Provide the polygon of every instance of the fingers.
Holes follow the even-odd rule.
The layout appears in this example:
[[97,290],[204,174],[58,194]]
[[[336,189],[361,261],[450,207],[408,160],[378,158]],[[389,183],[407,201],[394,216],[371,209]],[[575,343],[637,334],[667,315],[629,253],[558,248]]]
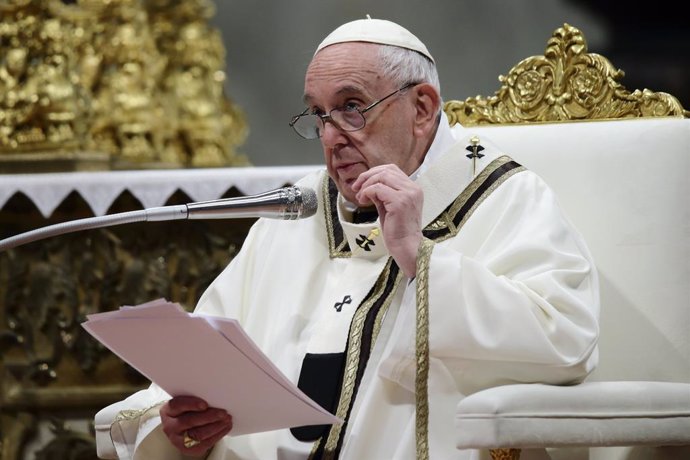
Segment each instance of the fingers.
[[203,454],[232,429],[232,418],[224,409],[210,408],[206,402],[199,398],[183,396],[185,397],[176,397],[167,402],[160,410],[163,431],[174,446],[185,455],[199,455]]
[[208,408],[208,404],[203,399],[192,396],[180,396],[173,398],[165,405],[161,411],[165,410],[168,416],[175,417],[187,412],[198,411],[202,411]]
[[231,430],[232,426],[232,420],[230,416],[226,414],[227,418],[205,425],[187,431],[188,436],[199,441],[204,445],[208,446],[207,448],[211,447]]
[[226,435],[232,427],[232,418],[225,411],[223,417],[218,421],[193,429],[191,436],[195,439],[202,441],[217,440]]
[[356,198],[361,205],[374,204],[383,220],[388,212],[397,210],[416,213],[420,210],[423,199],[422,189],[395,165],[381,165],[370,169],[361,174],[354,182],[352,188],[357,193]]
[[357,200],[363,204],[367,204],[371,203],[376,206],[380,216],[384,218],[387,213],[398,210],[409,210],[409,207],[416,204],[417,190],[412,188],[408,189],[398,189],[393,185],[383,182],[380,182],[367,185],[356,195]]
[[[232,421],[230,416],[225,414],[227,417],[217,421],[204,425],[194,427],[182,432],[179,436],[178,442],[172,442],[181,452],[187,455],[202,455],[210,449],[232,429]],[[193,441],[187,445],[185,441]]]
[[[383,196],[377,196],[374,192],[385,193],[388,189],[381,187],[377,187],[371,188],[376,185],[384,185],[392,191],[401,191],[415,185],[397,166],[391,165],[382,165],[370,169],[362,173],[355,181],[352,186],[354,192],[359,192],[357,197],[361,204],[368,204],[368,202],[361,201],[367,198],[372,201],[377,198],[381,201],[385,201]],[[386,197],[390,198],[390,194]]]
[[352,189],[356,192],[356,199],[360,205],[367,205],[372,203],[377,207],[386,247],[406,276],[411,277],[415,275],[417,251],[422,238],[422,215],[424,196],[421,187],[409,178],[404,172],[394,165],[382,165],[370,169],[359,176],[352,185]]

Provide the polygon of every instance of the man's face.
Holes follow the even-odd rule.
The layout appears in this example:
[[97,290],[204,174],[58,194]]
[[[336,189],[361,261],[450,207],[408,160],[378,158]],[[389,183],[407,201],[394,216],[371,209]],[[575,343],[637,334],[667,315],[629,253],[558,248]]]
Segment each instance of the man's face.
[[[351,188],[352,184],[361,173],[375,166],[385,164],[395,164],[409,175],[416,170],[421,162],[421,157],[413,131],[415,109],[412,91],[403,91],[365,113],[366,124],[363,129],[352,132],[339,131],[330,121],[325,124],[320,138],[328,171],[341,193],[348,201],[358,204]],[[305,101],[311,113],[328,114],[333,109],[353,104],[362,109],[399,88],[395,83],[382,75],[378,65],[378,45],[365,43],[344,43],[327,47],[318,52],[308,67],[305,79]]]

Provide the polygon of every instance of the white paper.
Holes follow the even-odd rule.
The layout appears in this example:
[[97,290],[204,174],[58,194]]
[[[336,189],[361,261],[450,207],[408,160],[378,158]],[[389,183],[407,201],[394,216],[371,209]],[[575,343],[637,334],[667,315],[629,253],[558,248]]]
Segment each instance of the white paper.
[[229,435],[239,435],[298,426],[341,423],[341,420],[322,408],[294,385],[265,355],[246,334],[236,320],[188,313],[180,306],[160,299],[133,307],[123,307],[119,310],[90,315],[82,325],[88,332],[118,356],[172,396],[193,395],[206,400],[210,406],[226,409],[233,416],[233,428]]

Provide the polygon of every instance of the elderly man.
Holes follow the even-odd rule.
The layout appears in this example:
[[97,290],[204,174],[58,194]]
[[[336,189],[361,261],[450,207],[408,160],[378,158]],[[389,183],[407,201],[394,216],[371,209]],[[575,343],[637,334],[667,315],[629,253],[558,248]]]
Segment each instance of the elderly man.
[[455,450],[453,420],[457,402],[478,389],[514,382],[570,383],[582,380],[596,365],[598,329],[598,284],[595,269],[585,244],[558,207],[556,198],[541,179],[493,147],[487,139],[476,139],[460,127],[451,129],[442,113],[439,84],[434,61],[426,47],[406,29],[387,20],[363,19],[340,26],[320,44],[306,72],[304,98],[307,107],[289,123],[302,138],[320,140],[328,169],[306,177],[299,184],[318,190],[319,211],[313,218],[296,221],[259,220],[251,230],[240,253],[202,296],[196,311],[237,318],[263,351],[312,398],[344,420],[344,424],[303,427],[232,437],[232,415],[193,396],[171,398],[154,385],[118,404],[126,411],[112,424],[108,445],[99,450],[139,459],[204,457],[212,459],[320,459],[477,458],[478,452]]

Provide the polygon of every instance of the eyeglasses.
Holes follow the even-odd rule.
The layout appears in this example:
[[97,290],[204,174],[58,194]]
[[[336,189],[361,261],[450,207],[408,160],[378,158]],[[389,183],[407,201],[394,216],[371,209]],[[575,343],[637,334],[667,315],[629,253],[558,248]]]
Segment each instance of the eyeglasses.
[[308,113],[310,109],[306,109],[300,114],[293,117],[289,124],[300,137],[307,139],[315,139],[320,138],[326,122],[331,122],[337,129],[347,132],[351,132],[359,130],[365,127],[366,121],[364,114],[382,102],[408,88],[418,83],[408,83],[395,91],[369,105],[365,109],[360,109],[354,106],[346,106],[334,108],[327,114]]

